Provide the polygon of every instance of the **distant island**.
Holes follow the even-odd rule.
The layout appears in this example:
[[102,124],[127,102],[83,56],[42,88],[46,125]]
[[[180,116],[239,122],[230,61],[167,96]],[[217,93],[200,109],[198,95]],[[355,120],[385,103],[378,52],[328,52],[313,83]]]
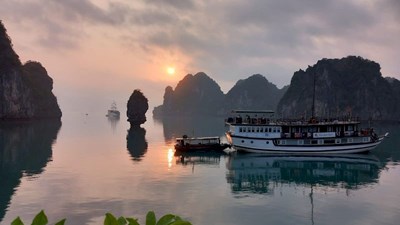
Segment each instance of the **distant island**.
[[[220,87],[216,82],[203,72],[200,72],[194,75],[188,74],[180,81],[174,90],[169,85],[165,90],[163,105],[154,108],[153,115],[157,117],[179,115],[225,115],[233,109],[256,109],[275,108],[279,100],[285,92],[287,87],[280,89],[270,82],[263,76],[259,74],[253,75],[244,80],[239,80],[231,90],[226,94],[222,92]],[[264,96],[270,96],[268,99]]]
[[270,82],[263,76],[259,74],[253,75],[243,80],[239,80],[225,95],[221,90],[220,86],[205,73],[201,72],[194,75],[188,74],[180,81],[174,89],[170,86],[166,87],[163,104],[154,108],[153,113],[154,117],[189,115],[225,115],[233,109],[247,109],[251,110],[270,109],[276,111],[278,117],[291,118],[310,117],[312,112],[312,105],[314,82],[315,80],[315,115],[319,117],[332,117],[353,116],[361,119],[384,120],[400,120],[400,81],[394,78],[384,78],[381,73],[379,64],[370,60],[357,56],[349,56],[341,59],[321,59],[314,65],[309,67],[305,70],[300,70],[294,73],[290,84],[280,89]]
[[6,29],[1,20],[0,21],[0,121],[11,120],[24,120],[50,118],[57,119],[61,118],[62,114],[56,98],[52,92],[53,86],[53,80],[47,73],[46,69],[38,62],[30,61],[22,65],[18,55],[13,51],[11,40],[7,33]]

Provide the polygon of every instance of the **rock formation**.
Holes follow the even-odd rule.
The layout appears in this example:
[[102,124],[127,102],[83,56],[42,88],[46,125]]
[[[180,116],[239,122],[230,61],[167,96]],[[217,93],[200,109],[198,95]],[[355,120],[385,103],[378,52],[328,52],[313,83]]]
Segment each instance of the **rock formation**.
[[188,74],[185,78],[180,81],[175,89],[169,86],[165,90],[163,105],[154,108],[153,115],[156,117],[179,115],[225,115],[233,109],[270,109],[275,110],[277,103],[287,88],[279,89],[273,84],[268,81],[264,76],[258,74],[250,77],[244,80],[239,80],[233,88],[225,95],[218,84],[204,73],[200,72],[195,75]]
[[148,108],[148,100],[143,94],[140,90],[136,89],[137,90],[134,90],[129,99],[127,105],[127,114],[128,120],[130,123],[132,128],[133,127],[138,127],[142,124],[146,122],[146,118],[145,113],[147,112]]
[[271,83],[263,76],[259,74],[255,74],[244,80],[239,80],[231,90],[226,94],[224,102],[224,106],[226,113],[233,109],[261,110],[275,110],[277,105],[287,88],[278,89],[275,85]]
[[376,120],[383,119],[387,120],[398,119],[400,115],[396,105],[398,101],[394,87],[396,83],[392,86],[386,79],[382,77],[379,64],[375,62],[359,57],[351,56],[341,59],[325,59],[319,60],[314,66],[306,68],[306,71],[300,70],[294,73],[289,88],[279,103],[278,108],[278,113],[283,117],[310,117],[312,112],[313,84],[315,78],[315,116],[324,117],[329,117],[356,116],[362,119],[372,119]]
[[190,74],[187,75],[179,82],[174,91],[171,86],[166,88],[164,96],[164,101],[162,106],[157,107],[152,111],[155,116],[184,115],[216,115],[221,114],[224,95],[218,84],[204,73],[200,72],[194,75]]
[[309,66],[305,71],[301,70],[294,73],[290,86],[279,89],[261,75],[257,74],[243,80],[239,80],[225,96],[216,82],[203,73],[199,73],[195,75],[188,75],[177,84],[175,91],[171,86],[165,89],[163,105],[154,108],[152,116],[157,117],[176,115],[225,115],[233,109],[275,110],[279,117],[289,118],[310,117],[312,113],[313,89],[315,80],[315,116],[322,117],[334,117],[353,116],[363,119],[386,120],[400,120],[400,81],[393,78],[383,78],[380,71],[380,64],[357,56],[351,56],[341,59],[321,59],[313,67]]
[[23,65],[21,63],[18,56],[14,51],[12,47],[11,41],[2,22],[0,20],[0,120],[32,119],[45,118],[53,118],[60,119],[62,114],[57,102],[56,98],[52,92],[53,85],[53,81],[48,75],[46,70],[40,63],[30,61]]

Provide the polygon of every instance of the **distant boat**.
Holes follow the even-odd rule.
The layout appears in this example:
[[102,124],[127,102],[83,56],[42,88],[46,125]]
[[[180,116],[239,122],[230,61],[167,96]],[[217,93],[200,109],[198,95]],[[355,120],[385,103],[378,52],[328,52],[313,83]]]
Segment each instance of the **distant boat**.
[[111,105],[111,107],[108,111],[108,112],[106,116],[110,118],[117,119],[121,118],[120,117],[120,112],[118,110],[115,102],[114,101]]
[[220,138],[218,137],[189,137],[185,135],[181,138],[176,138],[175,150],[180,151],[184,151],[182,152],[189,151],[221,151],[226,148],[230,146],[229,144],[225,143],[221,143]]

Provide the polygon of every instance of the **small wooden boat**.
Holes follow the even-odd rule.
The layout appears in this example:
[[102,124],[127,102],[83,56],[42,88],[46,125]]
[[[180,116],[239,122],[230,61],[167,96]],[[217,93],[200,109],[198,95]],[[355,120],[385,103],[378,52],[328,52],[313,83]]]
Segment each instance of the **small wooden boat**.
[[180,151],[220,151],[227,148],[228,147],[230,147],[230,145],[226,143],[221,143],[221,142],[219,137],[189,137],[185,135],[181,138],[176,138],[175,150]]

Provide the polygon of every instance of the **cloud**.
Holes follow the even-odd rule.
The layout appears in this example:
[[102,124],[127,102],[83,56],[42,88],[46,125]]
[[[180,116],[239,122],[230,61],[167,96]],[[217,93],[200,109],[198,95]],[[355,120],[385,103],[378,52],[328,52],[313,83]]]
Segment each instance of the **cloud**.
[[[117,41],[122,46],[129,46],[132,51],[150,60],[161,51],[171,55],[183,54],[192,59],[190,68],[215,73],[215,80],[234,81],[254,73],[271,73],[274,78],[273,82],[283,84],[287,83],[294,71],[314,63],[321,58],[340,57],[357,54],[376,60],[387,68],[384,72],[395,75],[400,73],[392,57],[398,57],[399,47],[397,39],[400,34],[399,22],[400,4],[398,0],[355,0],[321,1],[307,0],[301,1],[283,0],[279,1],[251,0],[247,1],[231,0],[212,1],[208,0],[197,1],[179,0],[117,1],[102,1],[102,4],[93,0],[32,0],[27,2],[19,0],[11,0],[1,3],[0,14],[18,24],[29,24],[38,44],[43,47],[72,49],[77,48],[93,37],[106,34],[110,41]],[[41,31],[35,34],[35,30]],[[198,71],[187,71],[193,73]]]

